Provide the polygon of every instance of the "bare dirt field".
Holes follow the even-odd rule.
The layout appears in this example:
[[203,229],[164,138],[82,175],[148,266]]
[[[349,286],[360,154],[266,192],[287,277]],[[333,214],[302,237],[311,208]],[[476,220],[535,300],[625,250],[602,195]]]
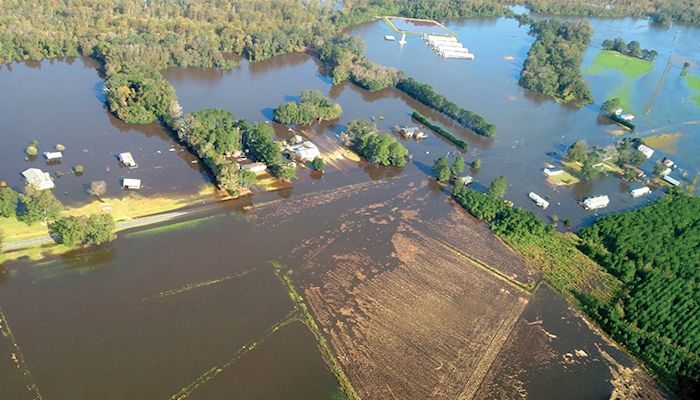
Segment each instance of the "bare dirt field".
[[305,295],[323,331],[327,334],[339,361],[359,395],[366,399],[469,399],[478,387],[526,304],[529,295],[497,278],[440,243],[405,224],[400,224],[387,245],[394,248],[394,262],[379,264],[361,251],[334,255],[336,266],[322,275],[320,285],[306,287]]

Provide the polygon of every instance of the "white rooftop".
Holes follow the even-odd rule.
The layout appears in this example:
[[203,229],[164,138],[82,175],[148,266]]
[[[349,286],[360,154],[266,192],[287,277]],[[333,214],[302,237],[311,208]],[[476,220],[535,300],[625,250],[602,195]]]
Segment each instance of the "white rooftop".
[[45,152],[43,153],[46,159],[48,160],[52,160],[61,159],[62,157],[62,153],[58,151],[54,152]]
[[25,179],[30,186],[37,190],[42,190],[51,189],[55,187],[54,183],[51,178],[49,173],[43,171],[37,168],[30,168],[22,172],[22,174]]

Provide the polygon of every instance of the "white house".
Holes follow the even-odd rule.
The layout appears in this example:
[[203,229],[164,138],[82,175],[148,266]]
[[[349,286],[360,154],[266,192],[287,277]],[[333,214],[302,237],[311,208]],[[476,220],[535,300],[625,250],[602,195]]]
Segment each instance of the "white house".
[[393,41],[395,40],[395,36],[391,35],[385,35],[385,40],[389,41]]
[[257,163],[252,163],[243,165],[241,166],[241,170],[249,170],[255,173],[260,173],[266,171],[267,167],[264,163],[260,162],[255,162]]
[[547,176],[555,176],[560,174],[564,172],[563,170],[554,170],[549,168],[545,168],[543,171],[543,173]]
[[122,185],[123,189],[138,190],[141,188],[141,179],[123,178],[122,183]]
[[608,207],[609,201],[609,196],[605,195],[590,197],[584,200],[583,205],[586,210],[591,210]]
[[637,149],[645,155],[647,159],[648,159],[652,157],[654,153],[654,150],[651,148],[643,144],[640,144]]
[[62,154],[60,151],[57,151],[53,152],[44,152],[43,154],[47,161],[56,161],[62,159]]
[[297,145],[291,146],[290,150],[292,158],[298,161],[303,162],[311,161],[317,157],[320,157],[320,152],[317,146],[313,143],[309,141],[304,141]]
[[50,174],[39,169],[35,168],[30,168],[22,172],[22,174],[28,184],[36,190],[44,190],[51,189],[55,187],[53,180],[51,178]]
[[123,152],[118,155],[118,158],[121,163],[125,166],[131,169],[139,167],[138,166],[138,165],[133,158],[130,152]]
[[545,209],[549,206],[549,202],[537,194],[531,191],[528,195],[529,198],[535,202],[538,206],[543,208],[544,209]]
[[643,186],[643,187],[631,190],[630,193],[633,198],[637,198],[648,194],[651,193],[651,189],[647,186]]

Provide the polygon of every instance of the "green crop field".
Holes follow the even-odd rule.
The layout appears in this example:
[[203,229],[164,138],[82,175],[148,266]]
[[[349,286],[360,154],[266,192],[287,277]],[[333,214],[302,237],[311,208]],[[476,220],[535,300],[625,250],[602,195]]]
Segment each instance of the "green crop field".
[[618,70],[628,78],[638,78],[650,72],[653,68],[653,63],[651,62],[628,56],[612,51],[601,51],[596,57],[592,65],[588,70],[589,73],[594,74],[599,74],[608,69]]

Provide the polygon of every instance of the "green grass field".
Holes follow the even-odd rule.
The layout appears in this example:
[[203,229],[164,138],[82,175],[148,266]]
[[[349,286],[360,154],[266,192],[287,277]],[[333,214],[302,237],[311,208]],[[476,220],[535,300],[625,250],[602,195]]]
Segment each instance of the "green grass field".
[[589,73],[594,74],[599,74],[606,70],[613,69],[621,72],[625,77],[632,78],[638,78],[650,72],[653,68],[653,62],[642,60],[637,58],[626,56],[616,52],[610,51],[601,51],[596,57],[592,65],[588,70]]
[[690,90],[692,99],[695,104],[700,107],[700,77],[691,75],[685,75],[685,81]]

